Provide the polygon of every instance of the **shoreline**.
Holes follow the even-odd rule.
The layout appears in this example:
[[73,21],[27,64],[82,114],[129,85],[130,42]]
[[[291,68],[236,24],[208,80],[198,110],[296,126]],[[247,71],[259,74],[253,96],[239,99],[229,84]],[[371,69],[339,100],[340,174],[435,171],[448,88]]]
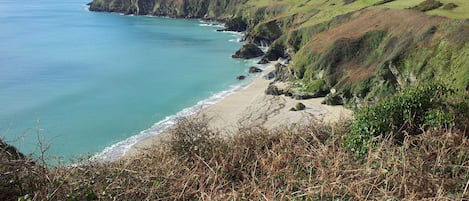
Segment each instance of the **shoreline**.
[[[226,97],[238,92],[246,88],[251,84],[253,76],[249,75],[249,78],[232,85],[227,89],[213,93],[211,96],[199,101],[194,105],[186,107],[174,114],[167,116],[163,119],[155,123],[151,126],[123,140],[106,147],[102,150],[94,154],[90,159],[91,161],[104,162],[112,162],[124,157],[128,151],[133,149],[133,147],[148,139],[157,137],[171,128],[177,121],[180,117],[188,117],[198,113],[205,108],[217,103]],[[204,21],[201,19],[191,19],[194,20],[198,20],[198,26],[204,27],[221,28],[222,24],[216,21]],[[240,43],[244,33],[240,32],[226,31],[220,32],[214,29],[215,32],[237,35],[236,41],[231,41],[232,39],[228,42],[235,42]],[[140,15],[143,17],[157,17],[168,18],[163,16],[150,16]],[[268,65],[261,65],[260,68],[263,69]],[[254,65],[258,60],[257,59],[250,65]],[[134,15],[126,15],[124,16],[134,17]],[[125,15],[121,13],[115,13],[119,14]],[[247,70],[244,72],[247,74]],[[246,70],[248,66],[246,65]]]
[[[235,134],[239,129],[256,126],[261,126],[267,129],[274,129],[282,126],[295,125],[304,125],[315,121],[327,123],[335,122],[345,118],[351,117],[352,112],[342,106],[332,106],[320,104],[324,98],[317,98],[305,100],[297,100],[282,95],[280,96],[266,95],[264,91],[272,80],[263,79],[263,76],[274,70],[274,63],[270,63],[268,67],[264,68],[263,72],[259,75],[253,78],[249,85],[222,98],[213,104],[201,108],[196,112],[187,116],[203,115],[209,118],[209,127],[220,131],[223,136],[230,136]],[[159,133],[136,143],[118,159],[130,160],[145,153],[145,151],[165,141],[169,140],[169,134],[170,126],[168,128]],[[299,111],[290,111],[299,101],[306,106],[305,110]]]

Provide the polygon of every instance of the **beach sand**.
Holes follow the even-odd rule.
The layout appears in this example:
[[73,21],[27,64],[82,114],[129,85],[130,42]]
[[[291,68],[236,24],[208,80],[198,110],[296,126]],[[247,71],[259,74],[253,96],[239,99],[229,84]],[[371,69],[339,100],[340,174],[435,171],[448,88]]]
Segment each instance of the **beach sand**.
[[[262,126],[268,129],[273,129],[280,126],[295,124],[299,125],[311,123],[312,120],[327,123],[337,121],[343,118],[347,118],[351,117],[352,112],[341,106],[331,106],[320,104],[324,98],[318,98],[306,100],[295,100],[290,97],[280,96],[266,95],[265,90],[273,80],[265,80],[263,76],[274,69],[272,66],[265,69],[263,75],[253,79],[252,83],[247,88],[226,97],[217,103],[201,110],[198,115],[204,115],[210,119],[209,126],[220,131],[224,134],[229,135],[235,134],[240,129],[255,126]],[[127,152],[123,158],[131,158],[142,153],[152,147],[157,145],[163,141],[168,140],[168,132],[167,131],[145,140],[135,145]],[[307,109],[300,111],[289,111],[299,102],[303,103]]]

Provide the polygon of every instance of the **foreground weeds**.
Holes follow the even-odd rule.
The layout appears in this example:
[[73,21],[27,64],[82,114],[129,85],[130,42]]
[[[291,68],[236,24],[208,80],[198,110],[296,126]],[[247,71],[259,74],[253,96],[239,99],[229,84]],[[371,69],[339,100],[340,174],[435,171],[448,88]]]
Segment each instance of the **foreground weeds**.
[[[2,171],[1,190],[4,200],[17,200],[19,196],[24,200],[208,200],[417,200],[425,199],[450,200],[469,199],[469,141],[461,132],[449,130],[428,130],[417,136],[406,136],[402,144],[398,146],[390,139],[382,139],[378,146],[370,147],[367,155],[359,157],[344,145],[343,135],[349,131],[349,123],[339,123],[325,126],[313,123],[309,126],[292,127],[269,131],[262,128],[252,128],[242,131],[230,138],[222,138],[214,131],[208,128],[206,118],[184,119],[172,130],[172,138],[169,143],[165,143],[132,160],[124,160],[106,164],[91,163],[73,167],[64,167],[50,168],[46,171],[36,169],[26,165],[15,166],[17,172],[11,172],[10,159],[2,158]],[[2,178],[13,175],[20,180],[11,179],[13,183],[22,182],[21,187],[14,191],[8,190],[9,181]],[[4,172],[5,167],[10,167],[9,172]]]

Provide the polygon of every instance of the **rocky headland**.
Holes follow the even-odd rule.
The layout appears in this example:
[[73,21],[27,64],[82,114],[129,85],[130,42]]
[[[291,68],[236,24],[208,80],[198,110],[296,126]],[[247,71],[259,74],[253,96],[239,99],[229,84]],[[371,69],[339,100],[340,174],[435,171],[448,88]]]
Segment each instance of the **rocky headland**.
[[[94,0],[90,5],[90,11],[120,12],[126,14],[164,16],[183,18],[196,18],[224,22],[226,28],[219,31],[236,31],[245,33],[243,39],[247,44],[234,54],[233,58],[250,58],[263,56],[259,63],[264,64],[281,58],[287,60],[284,68],[277,68],[275,74],[275,82],[287,83],[282,85],[281,93],[300,99],[319,97],[326,97],[325,104],[344,105],[354,108],[369,102],[375,102],[400,90],[409,86],[437,79],[461,91],[469,90],[469,72],[467,56],[469,52],[469,20],[447,18],[464,18],[469,16],[453,14],[459,8],[455,3],[429,0],[413,5],[404,4],[399,1],[376,1],[372,3],[337,1],[330,2],[302,1],[291,3],[280,1],[269,3],[258,3],[248,0],[225,1],[189,0],[178,1],[174,0]],[[264,54],[253,45],[270,46]]]

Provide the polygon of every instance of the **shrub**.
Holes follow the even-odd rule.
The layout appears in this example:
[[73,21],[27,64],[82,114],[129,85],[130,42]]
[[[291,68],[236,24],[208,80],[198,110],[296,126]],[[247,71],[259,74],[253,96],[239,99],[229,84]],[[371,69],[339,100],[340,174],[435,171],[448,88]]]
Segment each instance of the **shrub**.
[[453,90],[442,84],[432,83],[425,85],[417,86],[406,89],[399,93],[383,100],[375,105],[357,110],[355,113],[355,119],[352,124],[352,128],[346,137],[345,145],[360,155],[364,155],[368,150],[368,146],[375,143],[373,138],[382,135],[392,138],[398,142],[402,142],[406,134],[419,134],[421,127],[450,127],[455,125],[455,108],[448,103],[448,95],[454,94]]
[[188,157],[196,156],[199,157],[204,157],[211,154],[211,151],[215,144],[218,144],[219,138],[219,134],[208,126],[209,121],[205,115],[200,117],[195,117],[190,118],[188,117],[182,118],[178,120],[178,124],[171,130],[172,135],[171,136],[170,145],[172,152],[178,155]]

